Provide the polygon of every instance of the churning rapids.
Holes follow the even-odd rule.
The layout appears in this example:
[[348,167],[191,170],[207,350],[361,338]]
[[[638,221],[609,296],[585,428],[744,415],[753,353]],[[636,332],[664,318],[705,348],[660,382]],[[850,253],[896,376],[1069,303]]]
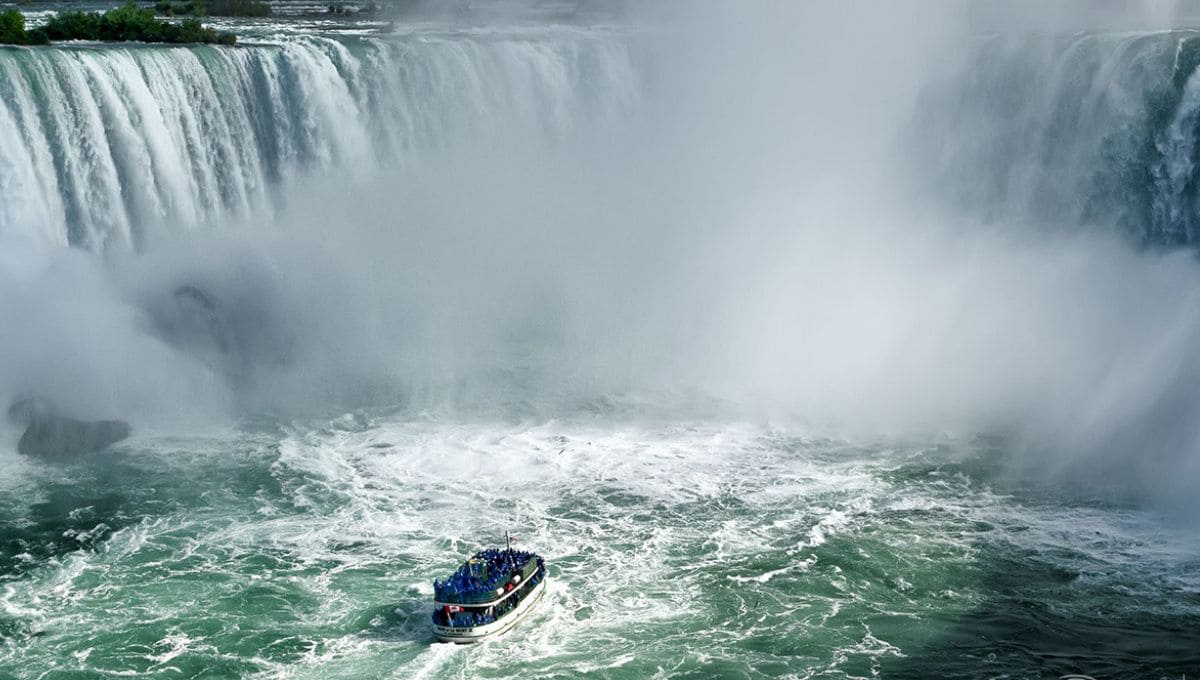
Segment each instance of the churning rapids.
[[[676,10],[625,2],[622,13],[500,3],[490,10],[395,24],[226,22],[244,36],[238,47],[99,45],[0,48],[0,397],[6,405],[34,395],[72,419],[129,421],[134,435],[98,454],[21,455],[19,424],[0,423],[0,679],[131,676],[160,678],[797,677],[1177,678],[1200,674],[1200,352],[1200,35],[1191,30],[983,30],[931,1],[899,11],[862,3],[711,2]],[[508,530],[549,562],[552,580],[540,607],[508,636],[470,648],[430,644],[432,581]]]

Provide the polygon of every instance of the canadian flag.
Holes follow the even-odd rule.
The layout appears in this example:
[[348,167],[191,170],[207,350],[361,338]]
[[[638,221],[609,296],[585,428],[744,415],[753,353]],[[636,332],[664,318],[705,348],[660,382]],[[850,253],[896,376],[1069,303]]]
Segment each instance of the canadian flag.
[[463,611],[461,606],[453,605],[445,605],[445,611],[447,614],[456,613]]

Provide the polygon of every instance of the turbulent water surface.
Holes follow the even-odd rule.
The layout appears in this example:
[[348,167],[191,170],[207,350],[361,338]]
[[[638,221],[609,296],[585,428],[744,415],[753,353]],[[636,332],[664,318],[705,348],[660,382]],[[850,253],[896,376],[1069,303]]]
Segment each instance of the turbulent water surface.
[[[664,677],[930,677],[1027,677],[1086,670],[1100,677],[1172,677],[1187,671],[1200,638],[1180,623],[1197,620],[1196,559],[1180,531],[1162,528],[1155,514],[1100,498],[1071,498],[1050,489],[1014,486],[987,463],[988,443],[877,442],[861,447],[748,425],[553,422],[536,425],[399,421],[392,417],[349,414],[334,420],[197,438],[137,441],[101,464],[31,470],[9,456],[4,488],[3,664],[14,677],[66,677],[70,671],[153,676],[424,677],[506,677],[517,671],[547,676]],[[512,526],[523,545],[545,552],[552,566],[549,595],[533,616],[507,638],[475,648],[432,645],[426,619],[432,578],[452,569],[461,555]]]
[[[413,22],[223,21],[243,34],[239,47],[68,44],[45,48],[0,47],[0,400],[42,397],[75,419],[129,419],[135,435],[99,455],[21,456],[19,424],[0,426],[0,678],[989,677],[1179,678],[1200,673],[1200,568],[1194,490],[1199,480],[1200,273],[1191,250],[1200,231],[1200,42],[1192,30],[970,32],[928,63],[916,57],[941,18],[826,12],[820,3],[763,3],[758,13],[714,1],[688,16],[574,14],[557,6],[513,19],[505,2],[491,14]],[[432,643],[432,581],[509,531],[549,563],[548,597],[509,635],[470,648]]]

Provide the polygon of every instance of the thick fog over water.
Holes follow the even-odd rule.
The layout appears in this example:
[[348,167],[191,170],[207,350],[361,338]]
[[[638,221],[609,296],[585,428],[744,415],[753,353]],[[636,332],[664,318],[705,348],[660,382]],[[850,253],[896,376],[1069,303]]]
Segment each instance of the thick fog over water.
[[[858,433],[920,431],[1006,434],[1041,468],[1109,470],[1145,487],[1182,495],[1199,475],[1200,269],[1191,250],[1148,249],[1112,230],[947,205],[922,153],[971,147],[970,125],[944,125],[960,104],[945,96],[930,113],[931,92],[948,89],[983,26],[1016,31],[977,6],[778,3],[632,7],[616,28],[571,28],[566,39],[533,47],[523,35],[487,35],[437,54],[437,35],[418,38],[421,54],[435,64],[425,91],[401,96],[407,81],[370,78],[403,66],[406,53],[368,42],[350,49],[307,39],[286,43],[279,57],[242,56],[221,67],[255,88],[255,73],[321,73],[298,94],[253,91],[260,108],[234,109],[212,102],[213,128],[177,129],[165,115],[158,149],[127,148],[110,124],[112,165],[18,154],[9,138],[0,159],[70,168],[62,182],[108,177],[78,198],[6,169],[8,207],[0,210],[0,391],[7,399],[38,393],[81,415],[154,422],[390,404],[475,417],[550,417],[599,407],[656,415],[714,413]],[[111,85],[110,101],[96,106],[99,130],[125,100],[149,108],[129,72],[100,66],[82,51],[0,71],[14,89],[21,78]],[[152,181],[190,164],[216,198],[184,215],[169,182],[157,181],[154,206],[129,198],[146,188],[131,171],[144,151]],[[1111,20],[1110,12],[1037,6],[1046,27]],[[325,116],[269,128],[257,116],[285,115],[272,97],[287,95]],[[29,128],[39,106],[17,96],[0,109],[0,133]],[[239,131],[260,150],[234,142],[199,159],[192,140]],[[252,180],[252,194],[223,206],[228,168]],[[92,215],[101,198],[123,207],[108,221]],[[1118,13],[1160,26],[1170,13]]]

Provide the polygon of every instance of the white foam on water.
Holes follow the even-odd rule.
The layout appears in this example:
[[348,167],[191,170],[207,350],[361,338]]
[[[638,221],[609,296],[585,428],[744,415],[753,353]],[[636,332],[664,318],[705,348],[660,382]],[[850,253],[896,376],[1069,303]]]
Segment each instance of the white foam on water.
[[[772,480],[746,474],[748,453],[766,461],[778,454],[762,453],[761,429],[745,426],[608,430],[553,423],[530,426],[442,426],[372,423],[364,432],[304,431],[293,434],[282,448],[276,474],[301,473],[292,498],[300,507],[333,510],[315,526],[292,526],[292,532],[310,542],[303,550],[326,556],[333,534],[404,545],[422,561],[449,570],[467,552],[488,543],[486,536],[514,526],[523,544],[544,554],[553,566],[547,597],[535,615],[502,643],[488,644],[457,660],[450,676],[471,677],[470,668],[495,669],[517,661],[567,659],[600,639],[615,644],[630,626],[703,617],[703,589],[690,567],[673,578],[668,556],[681,545],[712,543],[714,553],[702,562],[770,552],[771,531],[808,526],[805,547],[816,547],[849,525],[849,514],[866,508],[853,502],[840,509],[813,509],[797,504],[795,515],[762,527],[756,516],[679,525],[665,515],[656,523],[655,513],[679,513],[678,507],[727,496],[745,504],[770,506],[786,495],[823,494],[871,485],[860,472],[836,465],[824,473],[818,465],[797,465],[800,474],[783,472],[787,461],[773,461],[765,475],[780,473],[779,483],[792,491],[738,494],[742,483],[755,487]],[[796,564],[748,579],[761,583],[814,562],[815,556],[796,556]],[[443,669],[443,652],[426,662]],[[569,666],[581,672],[596,665],[585,663]]]
[[[28,624],[40,636],[0,647],[0,663],[21,657],[82,670],[122,672],[140,662],[164,673],[206,657],[251,665],[262,678],[382,676],[469,678],[503,674],[517,664],[549,675],[653,671],[646,660],[660,658],[664,675],[713,662],[750,668],[764,660],[750,650],[765,639],[812,639],[802,667],[837,678],[841,668],[871,667],[903,653],[899,640],[852,625],[863,613],[917,621],[935,611],[942,618],[981,604],[977,585],[953,575],[977,570],[974,522],[1026,528],[1003,539],[1056,560],[1063,550],[1088,548],[1103,562],[1136,568],[1140,517],[1117,511],[1024,507],[952,469],[915,482],[891,479],[897,468],[888,454],[840,452],[839,445],[809,444],[745,424],[636,425],[607,427],[588,422],[494,423],[414,422],[352,414],[332,421],[288,424],[279,438],[232,434],[227,440],[162,441],[161,461],[147,449],[130,458],[143,465],[161,464],[211,506],[182,508],[132,523],[36,567],[29,575],[0,589],[0,614]],[[551,567],[546,596],[526,620],[500,639],[469,648],[433,644],[428,617],[432,578],[444,576],[477,548],[500,544],[505,529],[518,536],[518,546],[543,554]],[[132,660],[81,630],[134,630],[138,624],[164,627]],[[246,495],[221,488],[224,467],[249,464],[275,490]],[[276,642],[249,655],[234,648],[238,639],[266,624]],[[1182,553],[1172,538],[1160,549],[1163,575]],[[221,616],[221,627],[198,633],[180,624]],[[215,607],[263,597],[269,609]],[[1089,533],[1066,530],[1086,521]],[[1146,592],[1164,587],[1160,578]]]

